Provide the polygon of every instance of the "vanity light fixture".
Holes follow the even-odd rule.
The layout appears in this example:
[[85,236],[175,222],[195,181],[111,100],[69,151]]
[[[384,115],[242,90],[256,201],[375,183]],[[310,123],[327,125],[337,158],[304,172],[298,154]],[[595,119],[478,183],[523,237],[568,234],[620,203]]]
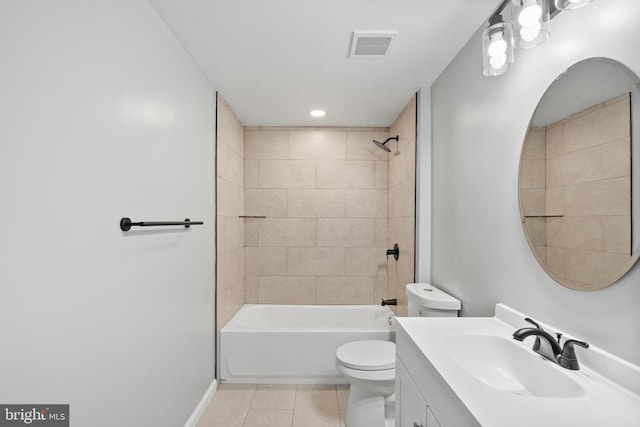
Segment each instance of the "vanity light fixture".
[[569,10],[576,9],[580,7],[584,6],[594,0],[555,0],[555,7],[559,10]]
[[516,41],[517,39],[516,47],[526,49],[539,45],[549,37],[550,31],[550,17],[548,0],[516,0],[512,2],[513,8],[513,14],[516,18],[514,21]]
[[311,110],[309,114],[313,117],[318,118],[324,117],[326,115],[326,111],[319,109],[313,109],[315,110]]
[[[550,22],[560,11],[575,9],[589,3],[594,0],[503,0],[489,19],[488,25],[482,35],[483,61],[483,74],[487,76],[497,76],[506,72],[509,65],[514,63],[514,48],[527,49],[538,45],[546,40],[550,34]],[[506,21],[503,16],[511,17]]]
[[508,70],[509,63],[513,63],[513,54],[514,50],[513,35],[511,24],[503,20],[502,16],[498,14],[491,17],[489,21],[489,27],[485,29],[482,36],[483,48],[483,74],[489,76],[494,76],[502,74]]

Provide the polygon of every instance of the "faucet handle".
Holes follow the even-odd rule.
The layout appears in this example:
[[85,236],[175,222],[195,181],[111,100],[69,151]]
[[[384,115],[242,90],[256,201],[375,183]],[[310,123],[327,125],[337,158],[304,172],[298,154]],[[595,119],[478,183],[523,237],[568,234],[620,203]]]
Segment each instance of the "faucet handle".
[[[534,343],[532,347],[532,350],[537,352],[540,348],[540,338],[536,336]],[[529,323],[533,325],[538,329],[543,330],[536,321],[528,317],[527,316],[524,320]]]
[[589,344],[583,341],[571,339],[565,341],[562,352],[558,360],[558,364],[563,367],[568,369],[575,370],[579,370],[579,364],[575,352],[574,348],[574,344],[584,348],[589,348]]
[[539,325],[537,322],[532,319],[528,317],[527,316],[524,320],[529,323],[533,325],[537,328],[541,330],[543,330]]

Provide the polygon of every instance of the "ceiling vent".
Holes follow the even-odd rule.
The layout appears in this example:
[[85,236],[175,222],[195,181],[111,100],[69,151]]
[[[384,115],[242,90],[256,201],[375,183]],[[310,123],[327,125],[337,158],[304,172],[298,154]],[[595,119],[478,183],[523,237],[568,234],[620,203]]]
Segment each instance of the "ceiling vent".
[[352,39],[349,57],[353,59],[382,59],[388,56],[394,43],[398,33],[393,31],[381,32],[368,32],[354,31]]

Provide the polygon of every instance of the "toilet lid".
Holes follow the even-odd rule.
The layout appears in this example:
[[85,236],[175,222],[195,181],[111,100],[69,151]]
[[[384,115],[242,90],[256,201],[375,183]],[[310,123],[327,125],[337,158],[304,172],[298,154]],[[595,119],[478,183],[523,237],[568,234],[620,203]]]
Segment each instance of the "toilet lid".
[[383,370],[395,368],[395,343],[387,341],[373,340],[367,340],[363,341],[358,341],[347,343],[339,347],[336,352],[336,357],[341,364],[349,368],[361,370]]

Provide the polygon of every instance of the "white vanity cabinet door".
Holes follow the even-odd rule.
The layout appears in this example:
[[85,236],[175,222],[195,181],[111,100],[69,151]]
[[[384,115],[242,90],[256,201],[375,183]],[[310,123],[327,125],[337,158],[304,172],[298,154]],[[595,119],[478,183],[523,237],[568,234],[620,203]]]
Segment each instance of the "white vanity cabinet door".
[[428,406],[427,409],[427,427],[441,427],[440,425],[431,411],[431,410]]
[[427,404],[409,375],[401,360],[397,357],[396,362],[396,403],[398,406],[396,409],[396,427],[432,427],[428,422],[427,410]]

